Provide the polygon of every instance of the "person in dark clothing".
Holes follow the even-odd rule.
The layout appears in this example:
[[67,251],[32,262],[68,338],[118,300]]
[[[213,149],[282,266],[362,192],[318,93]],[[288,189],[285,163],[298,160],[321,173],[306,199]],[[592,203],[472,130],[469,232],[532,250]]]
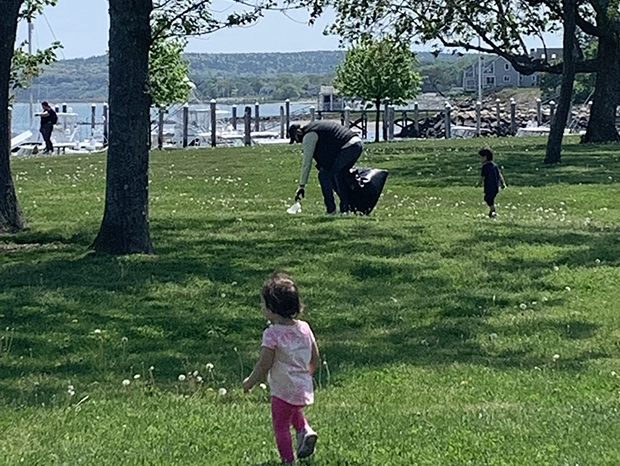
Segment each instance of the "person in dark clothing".
[[41,118],[40,127],[40,132],[42,135],[45,142],[45,150],[42,154],[52,153],[54,148],[51,140],[51,136],[53,129],[54,124],[57,122],[57,114],[46,101],[41,103],[43,111],[39,114]]
[[488,148],[482,148],[479,152],[480,160],[482,164],[481,177],[476,186],[479,187],[484,184],[484,200],[490,208],[489,217],[496,217],[496,212],[494,202],[501,186],[502,190],[507,187],[499,167],[493,162],[493,152]]
[[335,122],[329,121],[314,121],[302,127],[297,124],[292,124],[289,129],[290,143],[298,142],[303,144],[303,159],[298,188],[294,199],[298,201],[304,197],[313,158],[319,171],[318,176],[326,208],[328,214],[336,214],[336,208],[334,190],[340,199],[340,212],[345,213],[350,211],[348,191],[345,187],[346,178],[349,174],[349,171],[360,157],[363,147],[362,142],[358,135],[349,129]]

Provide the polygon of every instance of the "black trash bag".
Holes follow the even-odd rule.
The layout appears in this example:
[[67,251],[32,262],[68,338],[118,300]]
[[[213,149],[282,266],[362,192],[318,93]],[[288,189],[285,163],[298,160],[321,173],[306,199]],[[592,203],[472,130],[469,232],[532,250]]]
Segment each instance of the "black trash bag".
[[350,175],[346,186],[349,191],[349,205],[352,212],[364,215],[369,215],[376,205],[378,201],[386,181],[388,175],[388,171],[384,169],[378,169],[363,167],[353,167],[350,171]]

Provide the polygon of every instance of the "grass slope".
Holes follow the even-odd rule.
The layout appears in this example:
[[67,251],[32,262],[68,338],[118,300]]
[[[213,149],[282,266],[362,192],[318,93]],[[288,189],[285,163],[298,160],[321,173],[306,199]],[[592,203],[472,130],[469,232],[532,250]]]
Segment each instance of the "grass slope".
[[96,234],[103,210],[105,158],[100,156],[12,159],[21,204],[30,222],[29,231],[0,238],[0,464],[168,465],[173,464],[236,465],[278,464],[270,423],[267,391],[258,388],[245,397],[239,386],[257,356],[263,327],[258,292],[265,277],[275,268],[287,268],[299,283],[324,361],[316,376],[317,401],[306,413],[321,437],[312,465],[619,465],[620,317],[617,304],[620,254],[617,174],[620,168],[617,145],[581,146],[569,140],[561,166],[544,166],[542,139],[495,139],[491,142],[510,188],[498,194],[498,219],[487,219],[481,190],[473,188],[479,174],[478,141],[436,141],[367,145],[361,164],[389,168],[390,174],[383,197],[371,217],[325,218],[318,183],[310,185],[301,215],[287,215],[300,165],[297,146],[153,152],[151,166],[151,227],[156,256],[107,257],[90,254],[87,248]]

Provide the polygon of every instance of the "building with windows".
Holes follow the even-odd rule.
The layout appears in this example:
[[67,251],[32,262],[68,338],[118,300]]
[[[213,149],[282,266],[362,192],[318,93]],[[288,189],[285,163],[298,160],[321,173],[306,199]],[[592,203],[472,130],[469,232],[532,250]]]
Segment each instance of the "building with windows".
[[[538,84],[538,74],[524,75],[515,70],[511,63],[503,57],[486,57],[482,56],[482,87],[483,91],[504,87],[536,87]],[[474,63],[463,70],[463,89],[467,92],[475,92],[478,88],[479,62]]]

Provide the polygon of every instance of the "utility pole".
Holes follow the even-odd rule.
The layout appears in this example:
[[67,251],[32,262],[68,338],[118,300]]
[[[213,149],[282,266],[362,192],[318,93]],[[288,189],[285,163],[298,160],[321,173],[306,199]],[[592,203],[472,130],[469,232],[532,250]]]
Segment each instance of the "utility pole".
[[[482,51],[478,50],[478,101],[482,103],[482,57],[481,52]],[[478,48],[480,49],[481,44],[480,37],[479,35],[478,37]]]
[[[33,89],[32,84],[29,88],[29,125],[31,129],[33,126],[34,111],[33,96]],[[33,25],[31,17],[29,15],[27,25],[28,23],[28,52],[31,57],[32,55],[32,39]]]

